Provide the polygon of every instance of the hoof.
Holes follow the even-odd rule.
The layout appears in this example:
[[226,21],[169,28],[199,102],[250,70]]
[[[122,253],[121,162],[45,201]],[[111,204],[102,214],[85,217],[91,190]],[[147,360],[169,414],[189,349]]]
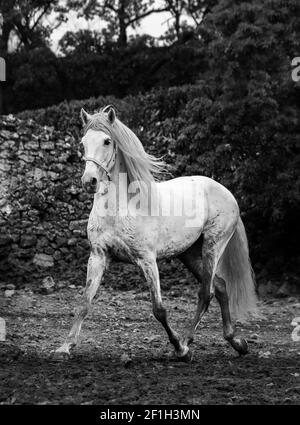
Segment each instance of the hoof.
[[191,351],[189,349],[186,354],[182,356],[178,356],[178,353],[177,355],[177,359],[182,362],[189,363],[191,363],[193,358],[193,355]]
[[52,352],[51,355],[51,360],[55,361],[56,362],[64,362],[70,359],[70,352],[66,351],[64,351],[59,349],[57,350]]
[[241,355],[243,355],[247,354],[249,350],[248,351],[248,346],[247,341],[243,338],[237,338],[233,340],[232,343],[233,348]]

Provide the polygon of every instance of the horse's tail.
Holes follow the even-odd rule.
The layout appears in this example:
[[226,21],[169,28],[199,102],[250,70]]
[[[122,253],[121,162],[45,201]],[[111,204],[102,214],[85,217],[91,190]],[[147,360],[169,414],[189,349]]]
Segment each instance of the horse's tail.
[[241,320],[244,320],[251,315],[257,316],[257,299],[255,291],[255,279],[249,257],[248,242],[244,226],[240,217],[239,217],[236,229],[233,235],[229,241],[219,263],[218,274],[225,280],[229,301],[229,306],[232,316]]

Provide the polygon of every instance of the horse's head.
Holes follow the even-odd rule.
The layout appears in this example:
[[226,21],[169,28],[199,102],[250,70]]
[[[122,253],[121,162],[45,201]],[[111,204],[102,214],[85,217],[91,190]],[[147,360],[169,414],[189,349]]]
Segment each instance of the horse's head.
[[[111,137],[109,130],[109,126],[113,125],[116,117],[114,109],[110,106],[108,106],[99,113],[104,115],[105,125],[104,127],[97,128],[97,116],[100,114],[90,115],[83,108],[80,115],[85,129],[85,134],[83,137],[81,142],[84,148],[84,158],[86,162],[85,169],[82,179],[83,187],[90,193],[94,193],[98,192],[100,183],[103,180],[110,180],[111,178],[110,173],[115,164],[116,156],[116,147],[115,142]],[[94,120],[96,125],[92,125]]]

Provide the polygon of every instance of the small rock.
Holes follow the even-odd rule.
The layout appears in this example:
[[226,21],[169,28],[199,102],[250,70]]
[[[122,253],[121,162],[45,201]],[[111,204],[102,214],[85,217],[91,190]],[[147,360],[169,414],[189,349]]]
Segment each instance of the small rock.
[[250,337],[250,339],[254,340],[258,340],[259,339],[259,335],[254,333],[255,334],[251,334]]
[[67,243],[67,239],[63,237],[59,236],[57,237],[56,238],[56,243],[57,247],[61,247],[66,245]]
[[148,343],[152,343],[154,341],[160,340],[161,338],[161,336],[159,335],[152,335],[154,336],[146,337],[143,339]]
[[71,238],[68,240],[68,244],[69,246],[73,246],[77,244],[78,242],[76,238]]
[[128,354],[124,353],[123,355],[122,353],[121,360],[122,364],[126,367],[127,366],[132,362],[132,360],[130,356]]
[[34,258],[33,259],[33,263],[38,266],[45,268],[49,268],[54,266],[54,261],[52,256],[51,255],[43,254],[35,254]]
[[11,290],[7,289],[6,291],[5,289],[4,295],[6,298],[10,298],[11,297],[15,294],[15,290]]
[[7,284],[6,287],[6,289],[11,290],[15,290],[16,289],[15,285],[10,283],[11,284]]
[[271,354],[271,352],[269,351],[266,352],[260,351],[258,355],[259,358],[269,358]]
[[20,242],[20,246],[23,248],[32,247],[36,245],[37,241],[37,237],[34,235],[23,235],[21,238]]
[[70,193],[73,195],[79,194],[81,190],[81,188],[77,187],[74,185],[72,185],[68,191]]
[[26,286],[24,290],[25,290],[25,292],[28,296],[32,296],[33,294],[32,288],[28,286]]
[[40,292],[47,295],[53,292],[55,287],[55,282],[51,276],[48,276],[43,279],[42,284],[40,290]]
[[62,256],[60,252],[61,251],[56,250],[53,255],[54,260],[58,261],[59,260],[60,260]]

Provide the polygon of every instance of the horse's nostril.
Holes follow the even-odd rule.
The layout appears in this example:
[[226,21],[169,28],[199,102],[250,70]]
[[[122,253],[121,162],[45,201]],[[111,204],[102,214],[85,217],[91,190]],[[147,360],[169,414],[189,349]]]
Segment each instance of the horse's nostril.
[[91,185],[96,186],[97,182],[97,179],[96,178],[92,178],[91,183]]

